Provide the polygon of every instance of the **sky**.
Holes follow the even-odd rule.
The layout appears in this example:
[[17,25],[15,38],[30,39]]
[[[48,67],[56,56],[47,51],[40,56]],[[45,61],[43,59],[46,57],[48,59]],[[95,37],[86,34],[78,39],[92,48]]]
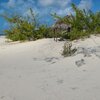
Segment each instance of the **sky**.
[[[35,15],[37,15],[37,19],[38,18],[40,23],[43,24],[52,25],[54,21],[54,20],[50,14],[52,13],[56,13],[61,16],[64,16],[69,14],[72,13],[71,3],[75,3],[80,9],[84,9],[88,10],[90,9],[94,12],[100,11],[100,0],[0,0],[0,14],[6,13],[11,14],[17,14],[17,13],[22,15],[23,16],[28,16],[26,15],[30,16],[30,10],[28,9],[32,8]],[[2,33],[4,29],[7,29],[8,27],[8,23],[3,19],[5,18],[0,17],[0,33]]]

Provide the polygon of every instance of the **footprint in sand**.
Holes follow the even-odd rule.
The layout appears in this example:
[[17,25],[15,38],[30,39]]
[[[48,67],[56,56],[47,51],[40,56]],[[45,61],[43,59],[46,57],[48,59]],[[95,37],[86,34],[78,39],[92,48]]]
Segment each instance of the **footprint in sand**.
[[5,98],[5,96],[1,96],[0,98],[3,99]]
[[77,90],[79,88],[77,87],[71,87],[72,90]]
[[57,82],[59,84],[63,84],[64,80],[60,79],[58,79]]
[[39,58],[33,58],[34,61],[44,61],[52,64],[57,63],[55,62],[59,60],[59,58],[55,57],[48,57],[43,59]]
[[100,54],[96,54],[95,52],[95,56],[99,58],[100,60]]
[[74,63],[78,66],[76,67],[80,67],[84,65],[85,65],[85,63],[84,59],[82,59],[77,61]]
[[56,57],[50,57],[43,59],[47,62],[49,62],[53,63],[54,61],[54,63],[58,60],[60,59]]

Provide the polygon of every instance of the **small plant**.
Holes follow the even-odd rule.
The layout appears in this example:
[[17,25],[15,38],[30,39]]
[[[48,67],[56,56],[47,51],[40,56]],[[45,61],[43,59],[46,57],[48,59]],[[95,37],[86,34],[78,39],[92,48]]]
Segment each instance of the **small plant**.
[[62,56],[66,57],[73,56],[71,55],[76,54],[74,53],[78,50],[76,48],[72,49],[72,43],[70,42],[65,42],[63,47]]

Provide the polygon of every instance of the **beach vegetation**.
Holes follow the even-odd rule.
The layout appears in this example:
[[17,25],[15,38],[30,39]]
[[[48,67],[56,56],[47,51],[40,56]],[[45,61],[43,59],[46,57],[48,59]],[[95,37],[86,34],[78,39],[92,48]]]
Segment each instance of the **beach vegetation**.
[[53,17],[57,19],[58,23],[59,21],[65,24],[70,25],[70,29],[71,28],[69,32],[68,33],[68,29],[66,30],[67,36],[65,37],[62,33],[62,37],[67,38],[65,39],[69,38],[71,40],[79,39],[81,38],[90,36],[92,34],[99,34],[100,32],[100,12],[93,13],[91,10],[86,11],[85,9],[82,10],[78,8],[75,4],[72,3],[72,5],[73,13],[69,15],[63,17],[59,16],[58,15],[54,13],[55,14],[52,14]]
[[32,9],[30,9],[31,15],[33,16],[29,17],[25,17],[17,15],[13,16],[3,15],[3,17],[7,20],[10,25],[9,29],[5,30],[4,31],[6,35],[6,37],[14,41],[24,41],[29,40],[27,41],[35,40],[47,37],[49,36],[48,33],[49,35],[49,30],[48,32],[49,28],[45,25],[40,25],[36,24],[38,23],[32,11]]
[[66,41],[68,42],[65,42],[63,47],[62,56],[67,57],[72,56],[76,53],[77,49],[76,48],[72,48],[72,42]]
[[51,37],[57,38],[61,38],[61,40],[67,39],[72,40],[78,39],[86,37],[88,37],[92,34],[99,34],[100,32],[100,12],[97,12],[95,13],[90,10],[80,9],[73,3],[71,4],[73,12],[69,15],[68,16],[66,12],[66,16],[62,17],[56,14],[57,13],[51,14],[56,20],[55,22],[52,26],[48,26],[44,24],[41,25],[37,19],[36,15],[34,14],[32,9],[30,7],[30,12],[31,16],[30,17],[28,16],[25,17],[18,14],[9,16],[8,14],[3,16],[7,21],[9,24],[9,29],[4,30],[6,37],[14,41],[22,41],[29,40],[27,41],[34,40],[35,40],[43,38],[53,38]]

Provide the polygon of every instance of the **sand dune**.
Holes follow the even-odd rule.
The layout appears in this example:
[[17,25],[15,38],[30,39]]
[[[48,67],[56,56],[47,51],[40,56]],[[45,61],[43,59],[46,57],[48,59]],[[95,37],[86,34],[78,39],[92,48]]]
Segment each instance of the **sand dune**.
[[73,46],[78,48],[76,55],[72,57],[64,58],[61,55],[62,47],[65,41],[61,42],[54,42],[53,39],[43,39],[31,42],[19,43],[7,43],[5,37],[0,37],[0,100],[100,100],[100,77],[99,79],[100,73],[100,37],[92,36],[91,37],[91,38],[83,40],[73,41]]

